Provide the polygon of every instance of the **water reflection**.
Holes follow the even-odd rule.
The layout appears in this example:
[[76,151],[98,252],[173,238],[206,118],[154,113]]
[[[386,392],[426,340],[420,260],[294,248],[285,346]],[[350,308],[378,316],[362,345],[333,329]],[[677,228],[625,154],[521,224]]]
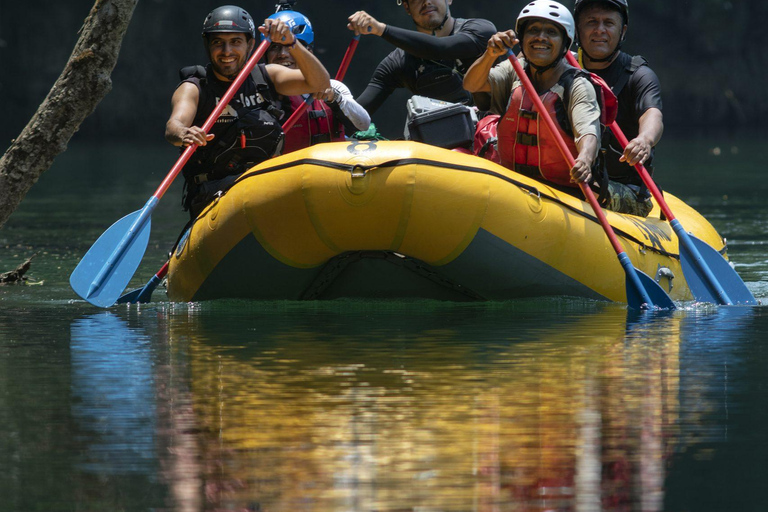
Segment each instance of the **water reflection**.
[[528,511],[665,510],[676,455],[712,449],[712,442],[726,442],[728,422],[710,420],[729,408],[728,398],[739,379],[728,373],[758,308],[713,308],[640,315],[612,305],[544,301],[536,304],[477,305],[341,303],[307,305],[251,303],[161,306],[92,315],[71,322],[73,414],[87,443],[81,468],[97,473],[153,472],[168,488],[168,505],[174,510],[258,510],[387,511],[420,510]]
[[[627,320],[625,309],[608,307],[588,315],[552,315],[549,325],[526,325],[525,320],[499,321],[498,311],[454,307],[448,312],[465,320],[453,323],[442,314],[401,314],[396,326],[384,314],[365,322],[346,323],[343,317],[321,313],[330,329],[322,333],[284,324],[285,311],[272,323],[269,315],[261,316],[254,337],[228,337],[229,330],[216,315],[191,315],[170,321],[171,342],[188,346],[195,416],[200,429],[206,503],[214,510],[257,506],[264,510],[414,510],[424,507],[440,510],[553,510],[630,510],[662,510],[665,463],[674,448],[679,411],[681,315]],[[495,330],[478,332],[473,327],[486,321],[499,324]]]
[[155,470],[156,458],[154,437],[157,429],[156,394],[153,365],[153,356],[148,337],[138,329],[131,329],[125,321],[111,313],[100,313],[73,321],[71,328],[71,362],[73,403],[72,416],[81,429],[83,438],[88,439],[87,447],[82,455],[81,469],[101,474],[124,473],[140,473],[149,474]]

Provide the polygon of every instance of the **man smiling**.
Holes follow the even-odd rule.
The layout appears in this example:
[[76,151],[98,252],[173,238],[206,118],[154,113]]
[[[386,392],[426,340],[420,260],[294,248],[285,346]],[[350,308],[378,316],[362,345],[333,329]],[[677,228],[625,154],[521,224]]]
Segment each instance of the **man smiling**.
[[406,88],[413,93],[446,101],[468,104],[472,102],[472,96],[462,87],[462,79],[468,68],[484,51],[488,40],[496,31],[495,26],[489,20],[453,18],[450,10],[453,0],[397,0],[398,5],[402,4],[406,12],[412,19],[416,27],[416,31],[385,25],[363,10],[350,15],[348,28],[358,34],[379,36],[397,47],[379,65],[364,92],[359,96],[358,101],[370,114],[374,113],[397,88]]
[[231,186],[235,177],[252,166],[280,153],[283,146],[283,135],[274,103],[278,94],[289,96],[324,91],[330,87],[329,75],[320,62],[301,44],[296,44],[297,38],[282,20],[267,19],[259,30],[274,42],[285,46],[296,62],[296,70],[278,65],[256,65],[207,135],[201,127],[244,66],[255,47],[256,30],[251,16],[240,7],[228,5],[214,9],[204,20],[202,37],[210,62],[203,76],[192,75],[182,80],[172,97],[172,113],[166,124],[165,138],[173,145],[184,147],[194,144],[200,146],[184,167],[185,187],[184,209],[189,211],[193,218],[219,193]]
[[583,67],[604,79],[618,98],[619,109],[616,121],[629,140],[627,147],[622,151],[618,142],[610,133],[604,136],[602,146],[606,153],[606,165],[610,179],[628,185],[638,193],[637,202],[649,204],[649,194],[637,172],[631,166],[641,162],[652,173],[653,149],[662,136],[663,126],[662,106],[659,80],[643,57],[630,55],[620,50],[628,30],[628,9],[627,0],[577,0],[574,9],[579,50]]

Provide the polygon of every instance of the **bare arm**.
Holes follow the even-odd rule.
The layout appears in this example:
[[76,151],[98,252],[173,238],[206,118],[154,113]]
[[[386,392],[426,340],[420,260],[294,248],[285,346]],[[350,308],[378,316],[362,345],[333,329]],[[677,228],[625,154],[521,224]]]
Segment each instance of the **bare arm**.
[[214,137],[211,135],[207,135],[200,127],[192,126],[197,110],[199,99],[199,90],[193,83],[185,82],[177,88],[172,97],[172,112],[170,117],[166,124],[165,137],[170,143],[176,146],[187,146],[193,143],[203,146]]
[[490,71],[498,57],[506,55],[509,49],[513,48],[518,41],[513,31],[509,30],[508,31],[496,33],[489,39],[485,53],[478,59],[474,62],[465,75],[463,85],[464,89],[472,93],[481,92],[491,92],[491,86],[488,77]]
[[639,163],[644,163],[650,156],[652,148],[659,142],[663,132],[663,116],[661,111],[656,108],[650,108],[639,118],[639,132],[638,136],[630,141],[626,147],[619,161],[624,161],[633,166]]
[[277,92],[284,96],[293,96],[324,91],[330,88],[330,75],[317,58],[299,43],[289,49],[291,56],[295,59],[298,69],[291,69],[284,66],[272,64],[265,66],[268,72]]
[[330,87],[330,77],[328,72],[316,57],[300,43],[296,39],[290,28],[281,20],[266,19],[264,25],[259,27],[259,31],[269,37],[272,42],[287,46],[291,55],[294,59],[298,68],[296,70],[277,65],[267,65],[266,69],[278,93],[284,96],[293,96],[324,91]]
[[578,155],[575,159],[575,163],[571,170],[572,181],[578,183],[587,182],[592,178],[591,169],[597,155],[599,143],[597,137],[591,134],[587,134],[580,138],[576,145],[578,151]]

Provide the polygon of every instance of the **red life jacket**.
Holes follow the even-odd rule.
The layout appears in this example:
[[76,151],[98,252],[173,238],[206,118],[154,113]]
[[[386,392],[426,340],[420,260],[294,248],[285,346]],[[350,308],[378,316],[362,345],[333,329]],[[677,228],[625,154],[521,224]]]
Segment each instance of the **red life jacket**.
[[[332,110],[324,101],[314,100],[292,128],[286,132],[283,155],[318,143],[345,140],[343,125],[339,122],[335,122]],[[304,101],[301,96],[290,96],[290,111],[286,113],[286,120]]]
[[[577,186],[570,181],[570,168],[561,153],[555,138],[551,135],[545,123],[538,120],[538,115],[534,110],[534,103],[520,83],[513,89],[507,111],[501,119],[498,126],[498,142],[501,164],[522,174],[530,176],[540,176],[559,185]],[[550,89],[541,98],[543,104],[555,123],[570,152],[575,158],[577,151],[572,135],[566,132],[558,115],[558,102],[562,113],[562,98]]]
[[[562,186],[577,187],[578,185],[570,181],[570,168],[560,151],[556,140],[544,122],[540,122],[532,100],[519,82],[512,94],[507,111],[500,121],[498,127],[498,145],[502,165],[532,177],[540,177]],[[540,97],[551,118],[557,121],[556,125],[569,150],[574,157],[578,154],[567,113],[569,108],[571,87],[575,78],[579,76],[586,77],[594,87],[601,111],[601,124],[610,124],[615,118],[617,107],[616,99],[601,79],[595,75],[572,68],[564,72],[558,83],[564,92],[564,99],[550,89]]]

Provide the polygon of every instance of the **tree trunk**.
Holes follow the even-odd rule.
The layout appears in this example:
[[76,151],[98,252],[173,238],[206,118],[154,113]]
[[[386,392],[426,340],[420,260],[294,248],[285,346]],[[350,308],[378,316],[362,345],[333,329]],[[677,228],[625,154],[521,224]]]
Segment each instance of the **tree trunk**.
[[35,114],[18,138],[14,140],[0,161],[0,229],[39,178],[51,165],[56,156],[66,150],[68,142],[85,118],[93,112],[98,104],[111,89],[111,73],[116,63],[123,38],[138,0],[96,0],[81,29],[81,35],[64,70]]

